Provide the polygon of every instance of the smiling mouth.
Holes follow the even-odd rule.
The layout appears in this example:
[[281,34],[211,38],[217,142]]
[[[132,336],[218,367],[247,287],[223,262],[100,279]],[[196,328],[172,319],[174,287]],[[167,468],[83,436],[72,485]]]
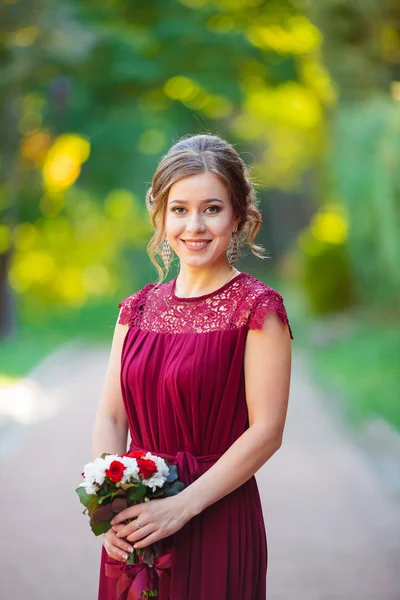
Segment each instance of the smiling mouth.
[[191,248],[202,248],[208,245],[212,240],[205,240],[193,242],[192,241],[188,241],[181,239],[182,242],[187,246]]
[[203,245],[208,244],[212,241],[210,240],[197,240],[196,242],[189,240],[182,240],[182,242],[183,242],[189,246],[205,246]]

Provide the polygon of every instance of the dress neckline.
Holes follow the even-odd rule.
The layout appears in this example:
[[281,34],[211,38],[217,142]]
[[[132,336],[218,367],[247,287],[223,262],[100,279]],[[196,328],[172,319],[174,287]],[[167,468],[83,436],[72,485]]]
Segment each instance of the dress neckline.
[[175,283],[178,276],[176,274],[175,278],[170,281],[170,292],[173,299],[180,302],[187,302],[203,300],[209,298],[218,294],[224,291],[233,283],[239,279],[248,274],[245,272],[241,272],[231,279],[219,288],[211,292],[199,296],[187,297],[182,297],[176,296],[174,291],[175,287]]

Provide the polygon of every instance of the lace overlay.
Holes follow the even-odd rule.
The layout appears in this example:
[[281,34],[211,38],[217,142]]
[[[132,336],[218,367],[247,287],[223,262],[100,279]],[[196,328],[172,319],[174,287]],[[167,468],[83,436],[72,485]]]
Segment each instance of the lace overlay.
[[251,329],[262,329],[265,316],[270,312],[276,312],[282,322],[288,325],[291,340],[293,337],[282,296],[267,285],[249,274],[242,272],[217,291],[195,298],[178,298],[173,292],[175,279],[163,284],[147,284],[144,288],[120,302],[118,306],[121,310],[118,322],[152,332],[172,334],[187,333],[204,333],[219,330],[230,330],[245,326]]

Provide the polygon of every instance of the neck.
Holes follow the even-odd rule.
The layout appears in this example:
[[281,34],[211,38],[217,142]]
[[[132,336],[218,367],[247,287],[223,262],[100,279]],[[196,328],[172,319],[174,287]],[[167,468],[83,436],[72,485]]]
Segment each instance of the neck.
[[180,270],[175,283],[175,292],[178,296],[185,297],[191,297],[203,295],[213,291],[221,287],[240,272],[228,263],[220,265],[216,265],[203,270],[190,267],[181,264]]

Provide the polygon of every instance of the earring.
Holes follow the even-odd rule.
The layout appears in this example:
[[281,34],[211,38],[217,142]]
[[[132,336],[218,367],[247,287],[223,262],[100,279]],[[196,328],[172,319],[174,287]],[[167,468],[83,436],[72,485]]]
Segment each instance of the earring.
[[232,240],[227,253],[228,260],[231,266],[232,266],[235,261],[237,260],[238,256],[238,234],[237,230],[234,230],[232,234]]
[[166,268],[169,269],[170,264],[171,260],[171,248],[167,240],[166,238],[162,246],[161,255]]

